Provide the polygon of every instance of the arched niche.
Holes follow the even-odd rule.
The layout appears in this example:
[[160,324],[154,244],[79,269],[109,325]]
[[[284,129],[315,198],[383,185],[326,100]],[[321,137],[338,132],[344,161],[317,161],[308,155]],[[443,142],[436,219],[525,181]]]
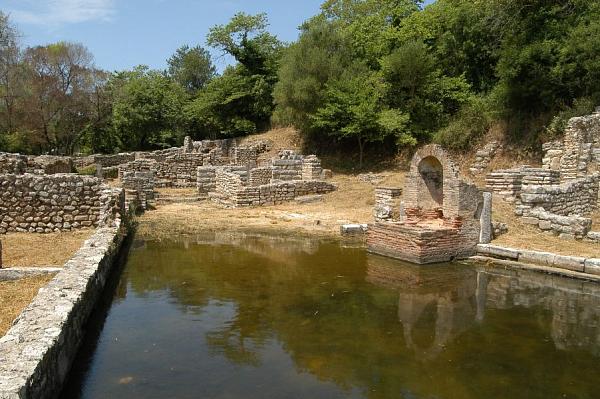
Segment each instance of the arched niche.
[[421,179],[420,184],[424,185],[425,190],[422,191],[423,196],[420,200],[423,208],[430,208],[443,207],[444,193],[444,174],[443,167],[440,161],[433,156],[427,156],[420,161],[418,165],[418,172]]

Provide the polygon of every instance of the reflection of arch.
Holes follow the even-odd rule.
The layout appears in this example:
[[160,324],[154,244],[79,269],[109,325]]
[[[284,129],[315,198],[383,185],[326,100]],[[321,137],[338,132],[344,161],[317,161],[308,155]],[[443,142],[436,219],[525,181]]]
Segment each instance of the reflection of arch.
[[423,206],[425,208],[431,208],[443,205],[443,190],[444,186],[443,177],[444,179],[443,167],[440,161],[433,156],[427,156],[420,161],[418,165],[418,170],[422,180],[430,195],[426,198],[422,198]]

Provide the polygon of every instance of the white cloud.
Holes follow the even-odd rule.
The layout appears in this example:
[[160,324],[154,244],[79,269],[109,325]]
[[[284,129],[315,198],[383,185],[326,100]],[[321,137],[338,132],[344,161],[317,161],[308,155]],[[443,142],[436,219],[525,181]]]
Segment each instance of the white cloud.
[[18,23],[41,25],[52,27],[56,27],[67,24],[73,24],[91,21],[109,21],[115,13],[115,0],[21,0],[18,7],[9,11],[11,18]]

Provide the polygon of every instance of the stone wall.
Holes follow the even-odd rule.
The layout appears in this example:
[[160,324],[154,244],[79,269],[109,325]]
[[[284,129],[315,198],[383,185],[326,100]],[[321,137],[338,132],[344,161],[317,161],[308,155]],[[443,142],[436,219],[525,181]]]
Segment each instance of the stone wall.
[[599,162],[596,156],[598,151],[600,151],[600,113],[597,112],[591,115],[573,118],[569,120],[564,136],[563,147],[563,152],[560,163],[561,179],[565,181],[574,179],[584,177],[590,172],[600,171],[598,168]]
[[104,167],[109,167],[118,166],[135,160],[136,158],[135,153],[121,153],[117,154],[105,155],[101,154],[93,155],[93,164],[98,164]]
[[121,219],[116,216],[111,224],[97,230],[65,265],[63,269],[44,287],[40,289],[37,295],[29,305],[19,316],[4,337],[0,338],[0,398],[53,398],[58,396],[86,333],[85,326],[102,293],[119,250],[125,233]]
[[559,183],[561,174],[557,171],[538,168],[532,168],[528,166],[524,166],[516,169],[500,170],[489,173],[486,177],[486,188],[490,191],[500,196],[509,202],[517,202],[519,201],[523,185],[532,184],[538,186],[548,186]]
[[590,176],[566,182],[562,184],[545,185],[531,184],[523,184],[522,191],[520,197],[520,204],[517,208],[517,214],[521,214],[526,215],[528,210],[539,207],[548,212],[563,216],[576,215],[584,216],[589,214],[597,208],[598,204],[598,193],[600,182],[600,174],[595,174]]
[[375,190],[375,205],[373,210],[374,214],[374,219],[379,222],[384,221],[400,221],[402,212],[401,207],[402,188],[378,187]]
[[108,222],[117,209],[122,209],[124,199],[120,189],[113,189],[103,184],[96,178],[71,174],[39,175],[26,174],[22,175],[5,174],[0,176],[0,185],[2,192],[0,196],[0,233],[13,232],[27,232],[46,233],[70,230],[85,227],[98,227]]
[[542,164],[542,168],[546,169],[560,171],[561,159],[563,154],[564,148],[562,139],[549,142],[545,143],[542,146],[543,155]]
[[258,153],[255,147],[234,147],[232,149],[231,160],[234,165],[242,165],[252,167],[256,167],[258,160]]
[[301,158],[296,159],[292,158],[287,158],[283,159],[273,159],[272,162],[273,173],[272,174],[272,179],[275,181],[286,181],[301,180],[303,175],[303,162]]
[[145,171],[138,171],[124,172],[122,176],[122,186],[125,191],[125,209],[133,209],[134,211],[138,209],[144,211],[154,206],[156,197],[155,188],[155,170],[147,170]]
[[491,161],[499,150],[503,149],[502,148],[501,144],[496,141],[492,141],[476,152],[475,160],[470,170],[473,175],[477,175],[483,173],[488,167]]
[[213,166],[204,166],[197,168],[197,188],[199,196],[203,198],[206,198],[210,192],[214,192],[216,188],[216,173],[217,167]]
[[23,155],[10,153],[0,153],[0,174],[24,174],[27,166],[27,157]]
[[261,167],[259,168],[250,169],[249,174],[249,186],[258,186],[268,184],[271,182],[273,172],[271,167]]
[[321,179],[323,176],[323,169],[321,165],[321,160],[314,155],[309,155],[304,157],[302,167],[302,180],[312,180]]

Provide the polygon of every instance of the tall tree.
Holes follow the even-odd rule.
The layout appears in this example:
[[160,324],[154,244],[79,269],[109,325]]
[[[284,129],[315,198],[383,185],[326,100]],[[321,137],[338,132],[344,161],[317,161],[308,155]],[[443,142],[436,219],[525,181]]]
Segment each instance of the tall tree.
[[192,95],[205,87],[211,79],[215,77],[216,73],[216,69],[212,62],[210,53],[200,46],[192,47],[185,45],[176,50],[176,51],[168,60],[168,75],[181,85]]
[[6,135],[13,133],[17,126],[18,110],[17,103],[18,99],[23,95],[23,77],[21,65],[21,51],[19,47],[18,40],[19,34],[16,28],[10,21],[8,16],[0,11],[0,146],[5,146]]

